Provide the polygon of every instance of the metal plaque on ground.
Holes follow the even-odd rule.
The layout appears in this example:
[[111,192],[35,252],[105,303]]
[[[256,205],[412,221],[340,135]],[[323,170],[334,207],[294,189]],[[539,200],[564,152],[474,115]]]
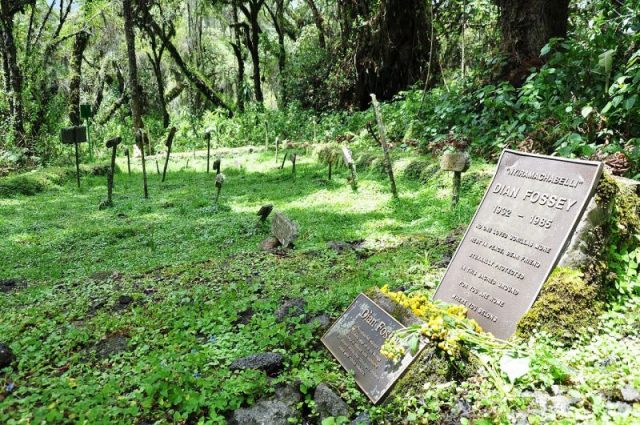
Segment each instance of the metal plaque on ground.
[[533,304],[542,286],[555,266],[587,205],[602,173],[602,163],[573,160],[505,150],[502,154],[492,181],[433,298],[449,303],[465,305],[469,310],[469,317],[475,319],[484,329],[499,338],[507,338],[514,334],[518,322]]
[[364,294],[360,294],[345,312],[331,327],[322,338],[322,342],[326,347],[346,370],[354,373],[355,381],[373,403],[378,403],[387,393],[425,346],[422,341],[417,352],[414,356],[408,351],[401,360],[396,363],[384,357],[379,351],[387,338],[391,338],[394,331],[405,327]]

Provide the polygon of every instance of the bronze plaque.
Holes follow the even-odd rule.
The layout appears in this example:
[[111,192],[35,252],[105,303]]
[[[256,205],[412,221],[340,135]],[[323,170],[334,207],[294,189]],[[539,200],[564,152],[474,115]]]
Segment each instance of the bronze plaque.
[[483,329],[504,340],[514,334],[518,322],[533,304],[541,288],[559,259],[594,191],[602,172],[601,162],[580,161],[505,150],[502,154],[492,181],[433,298],[449,303],[465,305],[469,310],[469,316],[477,321]]
[[373,403],[378,403],[387,393],[425,346],[422,341],[416,354],[412,355],[408,349],[401,361],[395,363],[383,356],[380,351],[385,340],[392,337],[393,332],[405,327],[364,294],[360,294],[345,312],[331,327],[322,338],[322,342],[326,347],[346,370],[354,373],[355,381]]

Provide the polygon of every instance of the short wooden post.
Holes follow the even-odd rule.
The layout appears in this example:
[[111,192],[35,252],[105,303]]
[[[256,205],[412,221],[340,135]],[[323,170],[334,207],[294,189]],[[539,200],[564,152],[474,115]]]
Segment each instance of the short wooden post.
[[386,138],[386,131],[382,117],[378,101],[375,94],[371,94],[372,103],[374,108],[380,136],[380,142],[382,146],[383,150],[385,165],[390,180],[391,188],[392,193],[394,198],[398,199],[398,194],[395,180],[393,172],[393,167],[388,150],[388,146]]
[[296,171],[296,165],[297,155],[296,153],[292,153],[291,157],[292,165],[292,174],[294,177],[295,179]]
[[351,173],[351,185],[353,190],[356,191],[357,189],[357,178],[356,167],[352,157],[352,154],[350,150],[347,146],[342,146],[343,158],[345,164],[349,169]]
[[283,169],[284,167],[284,166],[288,153],[286,150],[285,152],[280,169]]
[[171,127],[167,139],[165,143],[165,145],[167,148],[167,153],[165,162],[163,170],[162,179],[161,181],[164,182],[165,181],[168,165],[169,160],[172,147],[173,140],[175,136],[177,130],[176,127]]
[[461,181],[461,177],[463,172],[467,171],[470,166],[470,155],[466,152],[455,151],[457,152],[445,152],[441,158],[440,165],[441,169],[445,171],[453,171],[452,205],[456,205],[459,201]]
[[78,144],[82,143],[87,141],[86,136],[86,127],[82,126],[78,126],[74,127],[64,128],[61,131],[61,142],[64,144],[74,144],[75,154],[76,172],[76,176],[78,188],[80,187],[79,151]]
[[131,175],[130,158],[130,153],[128,147],[126,150],[125,148],[125,153],[127,160],[127,164],[128,174]]
[[140,147],[141,153],[142,168],[143,176],[143,180],[144,198],[148,200],[148,188],[146,168],[145,152],[145,148],[146,136],[142,129],[139,129],[136,135],[136,140]]
[[117,151],[117,147],[121,142],[121,137],[116,137],[106,142],[106,147],[112,149],[110,168],[108,172],[107,178],[108,190],[106,206],[112,206],[112,199],[114,180],[115,168],[115,164]]
[[205,134],[205,139],[207,142],[207,174],[211,173],[210,172],[210,161],[211,141],[211,132],[209,131],[208,130]]

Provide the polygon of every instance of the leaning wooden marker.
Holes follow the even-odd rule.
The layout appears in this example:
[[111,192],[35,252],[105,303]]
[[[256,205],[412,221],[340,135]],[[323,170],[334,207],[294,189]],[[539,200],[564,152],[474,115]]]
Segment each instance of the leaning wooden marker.
[[[171,127],[167,139],[165,143],[166,149],[167,147],[167,153],[165,162],[162,175],[162,180],[160,181],[164,182],[165,181],[167,169],[172,147],[172,144],[177,130],[176,127]],[[207,163],[207,169],[208,167],[209,163],[208,165]]]
[[113,205],[112,199],[114,179],[115,167],[115,163],[117,150],[117,146],[121,143],[121,137],[116,137],[111,139],[106,142],[106,147],[112,149],[112,153],[111,157],[110,168],[107,177],[108,190],[107,199],[105,206],[109,206]]
[[455,205],[459,202],[459,194],[461,183],[461,177],[462,173],[468,170],[471,162],[469,154],[466,152],[461,152],[458,151],[454,152],[445,152],[441,159],[440,166],[443,171],[453,171],[454,174],[453,179],[453,187],[452,204]]
[[86,126],[77,126],[75,127],[63,128],[61,131],[61,142],[64,144],[73,144],[75,148],[76,175],[77,179],[77,184],[79,188],[80,186],[79,154],[78,147],[78,143],[83,143],[87,141],[86,136]]
[[438,300],[467,307],[469,317],[476,320],[484,330],[499,338],[505,339],[513,335],[520,319],[531,308],[542,286],[556,265],[593,194],[602,172],[602,164],[598,162],[580,161],[505,150],[500,159],[492,181],[434,296]]
[[398,194],[395,180],[393,172],[393,167],[389,153],[389,149],[386,138],[386,129],[383,121],[382,116],[378,102],[375,94],[371,94],[372,103],[373,105],[378,127],[378,129],[380,136],[380,142],[382,146],[383,150],[385,167],[387,171],[389,177],[391,188],[392,193],[394,198],[398,199]]
[[353,190],[356,191],[357,189],[357,176],[355,163],[353,160],[351,150],[346,146],[342,146],[343,159],[345,164],[348,168],[350,170],[351,174],[350,182]]

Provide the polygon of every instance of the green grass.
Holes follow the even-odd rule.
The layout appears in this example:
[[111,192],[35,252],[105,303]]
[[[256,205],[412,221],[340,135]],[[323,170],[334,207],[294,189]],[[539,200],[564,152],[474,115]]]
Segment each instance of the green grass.
[[[477,162],[464,177],[461,201],[455,208],[450,205],[451,176],[439,173],[425,184],[402,177],[410,158],[399,154],[396,163],[400,200],[391,199],[385,174],[359,169],[359,192],[351,191],[345,169],[336,170],[333,181],[326,181],[326,171],[310,154],[299,159],[295,180],[288,165],[279,171],[272,154],[241,149],[221,151],[223,171],[226,177],[218,209],[213,207],[213,174],[206,175],[204,157],[185,154],[176,155],[166,182],[161,185],[153,158],[148,162],[150,199],[144,199],[137,159],[131,177],[123,171],[115,176],[114,208],[99,210],[98,205],[106,195],[106,177],[84,176],[80,190],[72,179],[36,195],[0,199],[0,278],[26,278],[26,288],[0,295],[0,340],[10,345],[18,357],[17,368],[0,373],[0,423],[197,423],[223,423],[231,410],[253,402],[282,381],[299,382],[304,391],[324,381],[335,386],[354,411],[370,410],[372,415],[396,422],[404,418],[414,405],[439,407],[465,396],[481,416],[507,418],[501,409],[527,404],[505,400],[483,380],[462,384],[458,391],[426,387],[422,404],[397,394],[385,406],[372,408],[350,378],[320,345],[318,329],[306,319],[325,313],[335,319],[362,289],[384,285],[433,290],[444,269],[434,266],[451,247],[444,242],[449,233],[459,235],[472,216],[492,173],[492,166]],[[627,355],[614,347],[607,326],[623,331],[638,325],[610,313],[594,333],[600,337],[579,339],[574,347],[566,347],[544,338],[531,343],[536,375],[520,384],[518,391],[548,387],[557,381],[548,359],[564,360],[582,379],[575,387],[583,401],[570,418],[607,419],[606,401],[600,395],[638,377],[640,356],[631,356],[640,345],[634,335]],[[261,252],[257,244],[269,235],[269,225],[257,226],[256,211],[269,202],[299,224],[300,234],[295,249],[283,255]],[[277,351],[285,356],[285,372],[273,381],[254,371],[233,372],[227,367],[235,358],[263,351]],[[285,299],[302,296],[307,302],[306,317],[276,322],[273,313]],[[327,247],[327,241],[366,240],[362,251],[338,253]],[[597,359],[614,352],[625,360],[625,368],[599,368]],[[106,357],[99,353],[119,338],[126,340],[126,350]],[[310,418],[316,417],[311,394],[306,394],[303,409]],[[121,306],[119,296],[130,295],[134,303]],[[637,407],[619,423],[639,415]],[[538,421],[562,419],[553,415]],[[628,308],[638,312],[637,301]]]

